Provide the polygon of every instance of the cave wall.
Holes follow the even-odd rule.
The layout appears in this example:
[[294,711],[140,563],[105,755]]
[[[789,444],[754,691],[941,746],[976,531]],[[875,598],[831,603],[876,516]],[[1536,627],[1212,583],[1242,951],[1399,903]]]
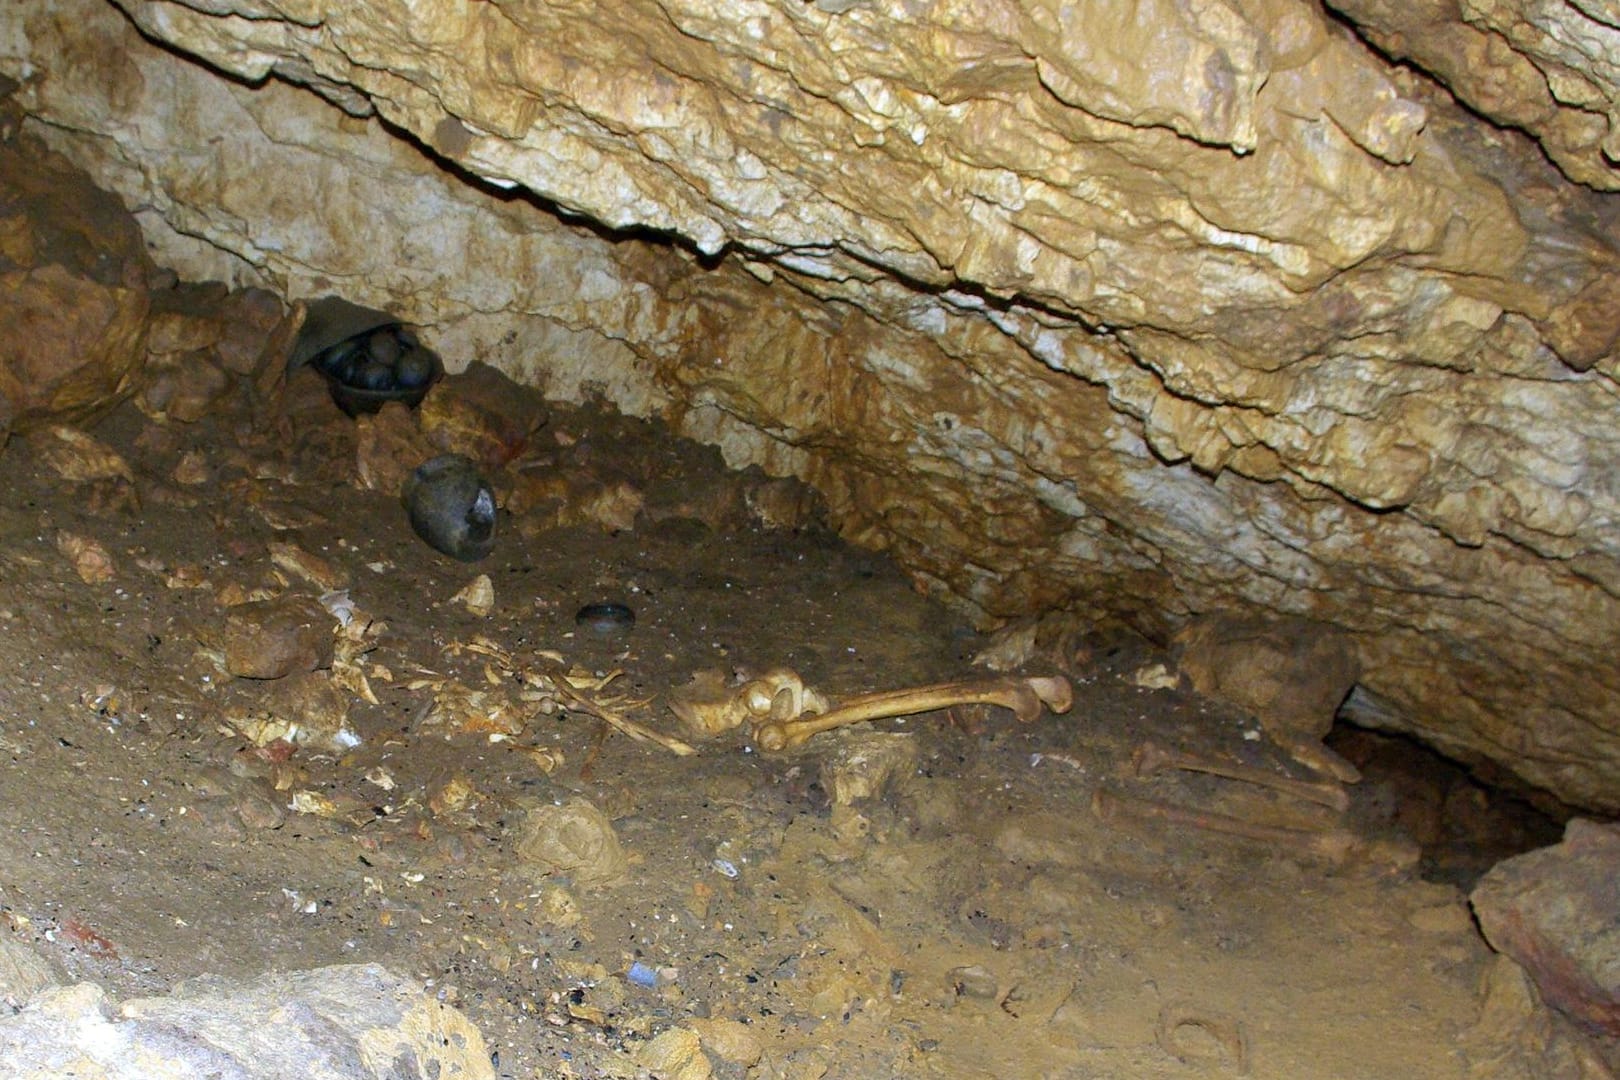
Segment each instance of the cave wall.
[[[159,261],[191,276],[267,284],[295,297],[337,291],[420,322],[453,366],[481,358],[562,398],[600,392],[634,414],[660,413],[729,456],[815,483],[847,537],[892,552],[919,583],[988,625],[1031,611],[1064,610],[1167,630],[1199,611],[1270,610],[1329,619],[1354,634],[1365,668],[1359,714],[1592,807],[1620,810],[1620,688],[1614,354],[1619,314],[1612,175],[1593,127],[1607,99],[1494,111],[1473,81],[1553,61],[1458,14],[1456,40],[1485,34],[1495,59],[1433,65],[1443,84],[1390,64],[1315,5],[1292,1],[1135,5],[1128,20],[1107,4],[855,2],[376,5],[263,0],[185,4],[64,0],[0,13],[0,71],[19,79],[32,124],[134,208]],[[1411,5],[1367,20],[1377,48],[1424,63],[1435,34],[1395,26],[1447,15]],[[1582,76],[1614,92],[1599,63]]]

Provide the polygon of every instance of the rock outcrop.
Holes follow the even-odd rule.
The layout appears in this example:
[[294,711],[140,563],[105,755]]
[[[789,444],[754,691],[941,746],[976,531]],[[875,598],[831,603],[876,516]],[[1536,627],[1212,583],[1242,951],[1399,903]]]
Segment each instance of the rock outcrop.
[[[161,263],[304,296],[337,291],[421,325],[452,368],[480,358],[561,398],[599,392],[633,413],[661,413],[728,454],[814,483],[846,536],[892,552],[917,580],[988,625],[1028,611],[1071,609],[1165,634],[1197,612],[1274,612],[1337,624],[1359,653],[1358,714],[1596,809],[1620,810],[1620,546],[1615,384],[1620,288],[1611,169],[1595,131],[1617,95],[1596,28],[1579,42],[1505,10],[1339,5],[1381,49],[1429,66],[1444,85],[1391,65],[1319,9],[1287,0],[1117,8],[1083,3],[684,0],[671,4],[314,5],[296,0],[170,3],[70,0],[0,15],[0,62],[41,131],[134,206]],[[1560,74],[1537,99],[1524,65]],[[130,23],[207,67],[144,43]]]

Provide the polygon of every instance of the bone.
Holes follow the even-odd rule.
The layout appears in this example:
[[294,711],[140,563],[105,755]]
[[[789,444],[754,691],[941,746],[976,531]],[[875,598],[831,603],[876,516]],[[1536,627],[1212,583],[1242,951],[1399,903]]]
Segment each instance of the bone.
[[1109,824],[1152,822],[1186,826],[1249,839],[1290,854],[1317,858],[1341,866],[1362,849],[1363,843],[1355,834],[1343,829],[1315,830],[1263,825],[1224,815],[1196,811],[1169,804],[1122,795],[1100,787],[1094,794],[1092,802],[1093,813]]
[[1072,707],[1073,697],[1070,681],[1061,676],[988,680],[981,682],[949,682],[908,689],[877,692],[854,697],[822,714],[791,720],[767,720],[756,728],[755,741],[765,751],[776,751],[798,746],[817,733],[862,721],[903,716],[970,704],[991,704],[1010,709],[1021,723],[1029,723],[1039,718],[1044,707],[1059,715]]
[[1202,758],[1169,749],[1149,741],[1139,746],[1132,758],[1132,771],[1135,776],[1145,778],[1168,769],[1197,772],[1265,787],[1342,812],[1348,808],[1349,798],[1341,786],[1330,781],[1304,781],[1278,775],[1268,770]]

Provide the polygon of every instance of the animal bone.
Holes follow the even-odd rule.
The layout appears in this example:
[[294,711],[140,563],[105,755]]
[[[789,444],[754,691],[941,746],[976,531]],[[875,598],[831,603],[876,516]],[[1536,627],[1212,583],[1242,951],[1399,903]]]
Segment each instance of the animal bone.
[[1168,749],[1148,740],[1139,746],[1132,758],[1132,771],[1135,776],[1145,778],[1167,769],[1197,772],[1265,787],[1342,812],[1349,808],[1348,796],[1341,786],[1331,781],[1303,781],[1278,775],[1268,770],[1202,758]]
[[735,728],[746,720],[756,723],[793,720],[806,713],[823,713],[829,705],[819,692],[805,685],[797,673],[788,668],[775,668],[736,687],[728,685],[724,673],[714,670],[698,672],[687,685],[670,693],[668,703],[671,710],[695,735],[707,738]]
[[977,682],[956,681],[906,689],[876,692],[855,697],[822,714],[796,719],[768,719],[756,726],[755,741],[763,750],[776,751],[803,744],[810,736],[838,727],[867,720],[904,716],[970,704],[991,704],[1010,709],[1021,723],[1029,723],[1040,717],[1043,706],[1060,715],[1073,705],[1072,685],[1063,676],[1008,678]]
[[1342,864],[1363,848],[1362,839],[1345,829],[1316,830],[1263,825],[1224,815],[1195,811],[1169,804],[1126,796],[1100,788],[1093,794],[1092,811],[1104,822],[1115,824],[1125,821],[1157,821],[1207,830],[1257,841],[1273,848],[1294,854],[1318,858],[1336,865]]

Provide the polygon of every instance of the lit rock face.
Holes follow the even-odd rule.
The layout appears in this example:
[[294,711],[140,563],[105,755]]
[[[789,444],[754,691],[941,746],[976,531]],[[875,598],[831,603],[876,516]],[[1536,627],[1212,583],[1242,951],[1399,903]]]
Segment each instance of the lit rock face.
[[62,147],[135,207],[160,260],[186,273],[264,282],[298,296],[335,290],[424,325],[452,367],[478,356],[560,397],[600,391],[633,413],[660,412],[742,462],[801,475],[822,490],[846,536],[891,551],[918,581],[988,624],[1020,613],[1062,609],[1166,632],[1197,611],[1276,611],[1332,621],[1353,635],[1364,671],[1358,713],[1597,808],[1620,809],[1620,479],[1614,380],[1620,316],[1613,201],[1568,182],[1525,137],[1484,128],[1420,78],[1395,70],[1298,0],[1139,4],[1124,22],[1104,3],[707,2],[411,5],[254,0],[121,4],[145,31],[248,81],[236,84],[143,44],[102,0],[0,12],[0,72],[27,74],[24,103]]
[[1498,122],[1531,133],[1568,177],[1601,190],[1620,190],[1620,16],[1612,5],[1571,3],[1560,0],[1331,0],[1330,5],[1357,23],[1372,42],[1392,56],[1410,60],[1440,78],[1463,101]]

